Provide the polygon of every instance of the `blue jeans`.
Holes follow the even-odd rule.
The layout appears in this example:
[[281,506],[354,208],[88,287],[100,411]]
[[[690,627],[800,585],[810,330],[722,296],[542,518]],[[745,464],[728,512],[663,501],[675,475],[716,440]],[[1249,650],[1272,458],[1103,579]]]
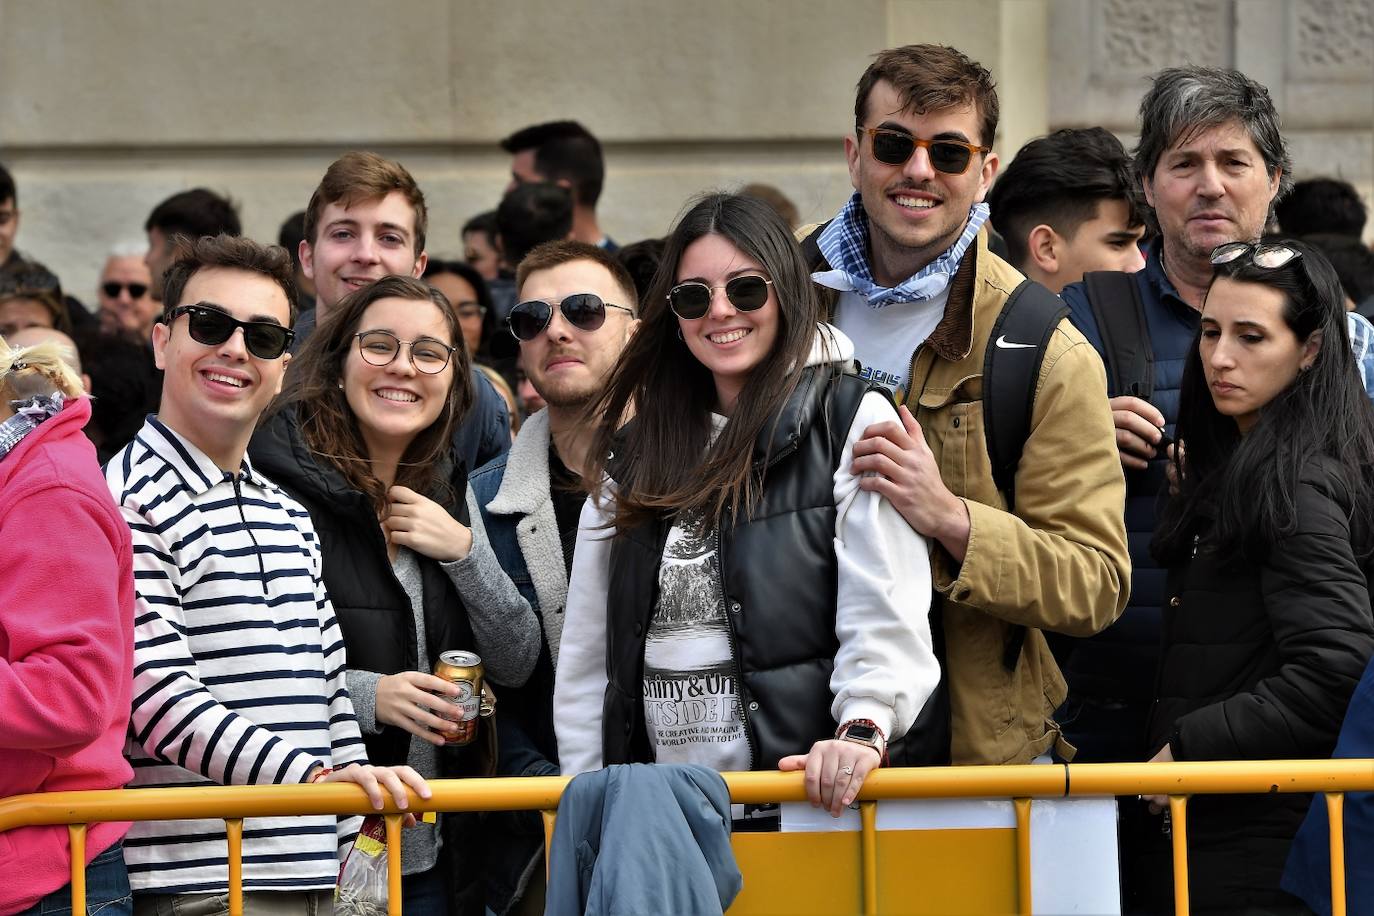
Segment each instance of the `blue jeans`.
[[402,886],[403,916],[447,916],[448,909],[446,881],[438,865],[424,872],[402,876]]
[[[86,907],[88,916],[132,916],[132,897],[122,850],[122,842],[117,842],[90,862],[86,869]],[[16,916],[64,916],[71,913],[71,889],[69,884],[48,895],[32,907]]]

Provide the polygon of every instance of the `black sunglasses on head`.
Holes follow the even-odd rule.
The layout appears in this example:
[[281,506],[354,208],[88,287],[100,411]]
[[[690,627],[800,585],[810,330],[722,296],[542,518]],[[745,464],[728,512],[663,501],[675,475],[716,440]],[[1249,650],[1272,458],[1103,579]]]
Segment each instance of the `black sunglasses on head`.
[[[576,293],[564,297],[557,305],[565,320],[574,327],[584,331],[595,331],[604,325],[607,308],[616,308],[634,314],[633,309],[623,306],[607,303],[594,293]],[[554,304],[541,300],[529,300],[516,305],[509,314],[507,321],[511,334],[520,341],[531,341],[547,328],[552,318]]]
[[147,284],[132,282],[127,284],[116,281],[107,281],[100,286],[106,297],[113,299],[118,297],[123,290],[127,289],[131,299],[140,299],[147,293],[149,288]]
[[1241,241],[1235,241],[1217,246],[1210,255],[1210,261],[1214,266],[1218,266],[1231,263],[1246,257],[1250,263],[1262,269],[1277,269],[1300,257],[1302,252],[1281,243],[1252,243]]
[[243,329],[245,346],[252,355],[260,359],[271,360],[281,357],[294,337],[292,330],[276,323],[263,321],[240,321],[221,309],[205,302],[192,305],[180,306],[172,310],[165,321],[169,327],[183,314],[188,315],[188,331],[191,338],[198,343],[209,346],[217,346],[227,341],[237,329]]
[[[667,295],[673,314],[684,320],[695,320],[704,317],[710,309],[713,291],[718,288],[699,281],[686,281],[673,287]],[[774,282],[758,275],[742,275],[732,279],[723,285],[727,298],[738,311],[752,311],[760,308],[767,302],[769,286]]]
[[863,128],[860,132],[870,137],[872,154],[875,160],[888,165],[903,165],[908,161],[918,147],[926,149],[932,166],[936,171],[953,175],[960,175],[967,171],[975,153],[988,153],[992,149],[953,139],[919,139],[906,132],[885,128]]

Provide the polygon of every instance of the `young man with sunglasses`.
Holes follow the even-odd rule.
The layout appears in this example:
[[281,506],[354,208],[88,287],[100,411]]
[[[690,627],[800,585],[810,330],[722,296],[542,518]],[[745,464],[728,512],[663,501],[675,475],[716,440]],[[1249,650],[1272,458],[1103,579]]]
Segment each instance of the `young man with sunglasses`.
[[[855,133],[845,141],[854,195],[839,215],[805,240],[816,282],[834,294],[833,321],[853,340],[866,376],[892,389],[901,404],[900,421],[871,427],[854,448],[854,472],[875,472],[860,485],[885,494],[913,528],[937,544],[932,562],[943,632],[951,759],[956,764],[1023,763],[1057,749],[1067,754],[1051,716],[1066,692],[1041,630],[1050,629],[1085,635],[1109,625],[1124,604],[1129,570],[1121,511],[1124,489],[1107,409],[1101,359],[1066,320],[1050,332],[1038,377],[1027,440],[1015,476],[1014,507],[993,481],[982,415],[983,363],[993,325],[1022,276],[987,249],[985,196],[999,165],[992,144],[998,117],[998,98],[989,72],[952,47],[916,45],[881,52],[858,83]],[[941,709],[931,709],[930,741],[939,741]],[[1041,343],[1002,338],[996,346],[1025,349]]]
[[[544,637],[534,672],[522,688],[502,691],[499,726],[502,775],[551,775],[559,773],[553,722],[553,690],[567,589],[580,512],[585,499],[582,471],[593,426],[581,414],[581,408],[599,393],[636,326],[634,282],[617,259],[602,248],[582,242],[556,241],[536,247],[520,264],[517,277],[520,300],[509,317],[509,330],[520,342],[520,361],[529,382],[549,406],[526,419],[508,453],[470,475],[470,485],[495,556],[533,609]],[[529,834],[503,833],[489,837],[488,905],[498,913],[523,893],[531,858],[543,853],[538,824]],[[498,593],[487,602],[494,606],[504,601]],[[509,614],[523,613],[522,607],[510,607]]]
[[[165,380],[160,411],[106,467],[106,480],[133,533],[136,588],[135,659],[130,747],[135,786],[355,782],[378,808],[387,792],[403,805],[407,785],[426,795],[425,783],[409,768],[369,768],[346,686],[343,643],[322,583],[318,542],[306,511],[251,466],[244,453],[260,413],[281,388],[291,334],[294,287],[290,257],[282,250],[223,235],[181,244],[166,275],[163,316],[153,331],[153,348]],[[225,824],[213,821],[146,821],[132,826],[126,851],[137,914],[224,913],[228,878]],[[327,906],[338,873],[337,844],[357,823],[324,816],[257,820],[242,840],[245,913],[299,911]]]
[[[303,273],[315,283],[317,307],[301,316],[295,325],[293,353],[346,295],[386,275],[422,277],[429,257],[425,250],[428,222],[425,198],[412,175],[398,162],[367,152],[348,152],[329,166],[309,201],[304,220],[304,240],[300,243],[299,257]],[[473,469],[508,450],[510,423],[506,402],[476,367],[470,370],[475,402],[454,431],[455,454]]]

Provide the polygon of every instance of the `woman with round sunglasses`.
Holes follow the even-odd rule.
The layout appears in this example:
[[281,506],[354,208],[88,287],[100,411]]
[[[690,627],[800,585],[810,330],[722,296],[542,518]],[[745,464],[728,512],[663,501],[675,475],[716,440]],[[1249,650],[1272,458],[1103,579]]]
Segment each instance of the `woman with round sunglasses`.
[[[477,742],[464,746],[445,743],[454,730],[456,686],[431,674],[441,653],[452,650],[477,651],[491,680],[519,685],[530,674],[539,647],[536,619],[497,565],[468,501],[465,469],[450,454],[451,431],[471,402],[469,362],[457,313],[444,296],[420,280],[391,275],[347,296],[300,350],[285,388],[250,447],[254,463],[308,509],[321,542],[323,579],[338,618],[348,656],[348,684],[371,763],[408,764],[427,778],[486,775],[493,763],[492,726],[481,724]],[[402,834],[403,903],[407,912],[444,914],[481,889],[473,863],[479,828],[474,815],[443,815],[437,825],[422,824]],[[507,588],[502,607],[523,606],[527,613],[495,621],[482,616],[483,605],[463,601],[479,580],[484,593]]]
[[[1212,253],[1215,275],[1202,305],[1200,335],[1184,369],[1173,463],[1177,482],[1156,532],[1152,551],[1169,572],[1161,662],[1148,734],[1155,761],[1329,758],[1350,697],[1374,649],[1370,585],[1374,570],[1374,415],[1350,351],[1340,281],[1318,250],[1304,243],[1286,240],[1270,244],[1229,243]],[[1304,911],[1278,886],[1291,840],[1308,806],[1310,795],[1270,794],[1259,796],[1197,796],[1188,805],[1189,884],[1194,911]],[[1165,906],[1173,893],[1167,840],[1161,836],[1157,852],[1158,904]],[[1168,805],[1164,795],[1146,798],[1156,812]]]
[[570,585],[555,693],[555,720],[561,764],[567,774],[625,762],[698,763],[720,770],[804,770],[811,801],[836,815],[855,798],[866,776],[888,758],[904,763],[915,742],[901,743],[940,679],[928,619],[931,591],[928,546],[881,496],[862,489],[849,468],[851,446],[870,424],[896,419],[891,399],[851,374],[853,344],[820,320],[819,302],[799,249],[782,219],[762,201],[717,193],[693,205],[672,232],[637,331],[588,416],[599,418],[589,479],[607,481],[584,510]]

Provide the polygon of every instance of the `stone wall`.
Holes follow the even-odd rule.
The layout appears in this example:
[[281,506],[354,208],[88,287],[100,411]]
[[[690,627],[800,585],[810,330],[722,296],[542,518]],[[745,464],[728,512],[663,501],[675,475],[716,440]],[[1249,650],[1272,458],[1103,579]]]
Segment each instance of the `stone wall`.
[[200,184],[227,193],[240,203],[246,232],[269,241],[286,215],[303,207],[325,166],[345,149],[363,147],[400,159],[416,174],[432,205],[431,252],[457,255],[462,221],[495,205],[507,180],[508,161],[495,141],[524,124],[568,116],[583,121],[605,142],[609,170],[601,222],[621,242],[663,233],[690,195],[758,180],[776,184],[796,201],[805,220],[831,216],[850,193],[841,144],[851,120],[853,85],[875,51],[914,40],[953,43],[988,66],[999,80],[1003,117],[996,144],[1004,156],[1049,127],[1098,122],[1128,134],[1146,72],[1184,59],[1242,65],[1274,87],[1292,136],[1301,174],[1332,171],[1369,187],[1374,170],[1371,0],[844,0],[602,0],[577,4],[550,0],[176,0],[115,4],[94,0],[0,0],[0,155],[21,183],[21,249],[49,263],[76,295],[89,300],[105,250],[123,239],[139,239],[149,209],[171,193]]

